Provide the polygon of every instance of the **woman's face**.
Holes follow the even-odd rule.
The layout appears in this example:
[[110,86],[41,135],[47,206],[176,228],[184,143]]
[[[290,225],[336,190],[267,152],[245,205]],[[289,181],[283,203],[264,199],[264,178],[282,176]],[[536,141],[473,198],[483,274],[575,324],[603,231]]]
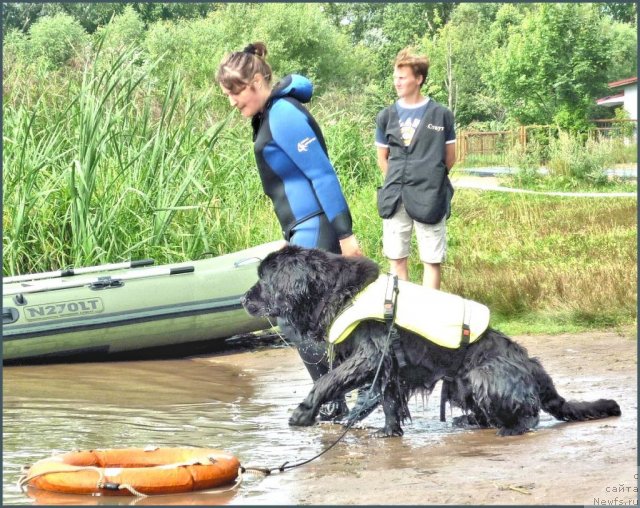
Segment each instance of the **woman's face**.
[[230,90],[220,84],[222,92],[227,96],[231,105],[239,110],[243,117],[250,118],[260,111],[263,110],[270,92],[263,79],[257,78],[247,85],[235,91]]

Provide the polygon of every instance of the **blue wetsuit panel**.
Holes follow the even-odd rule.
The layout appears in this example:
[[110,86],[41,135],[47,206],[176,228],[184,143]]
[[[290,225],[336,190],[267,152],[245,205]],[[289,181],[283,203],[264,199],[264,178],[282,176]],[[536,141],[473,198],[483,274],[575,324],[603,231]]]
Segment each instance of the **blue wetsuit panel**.
[[327,150],[321,129],[313,117],[299,101],[308,102],[312,92],[312,85],[305,77],[292,75],[275,86],[264,112],[257,113],[252,120],[254,135],[254,149],[259,172],[265,194],[271,199],[285,238],[292,243],[306,247],[314,247],[339,252],[339,239],[352,235],[352,218],[337,176],[327,154]]
[[[335,172],[318,138],[303,113],[293,104],[286,100],[277,100],[271,108],[269,118],[269,125],[274,143],[284,152],[283,157],[278,159],[276,165],[270,162],[276,162],[274,155],[265,152],[265,159],[276,173],[292,179],[284,178],[286,193],[289,197],[294,214],[299,218],[308,213],[309,203],[318,203],[331,223],[341,213],[345,212],[348,208]],[[297,206],[301,207],[301,215],[296,210]]]

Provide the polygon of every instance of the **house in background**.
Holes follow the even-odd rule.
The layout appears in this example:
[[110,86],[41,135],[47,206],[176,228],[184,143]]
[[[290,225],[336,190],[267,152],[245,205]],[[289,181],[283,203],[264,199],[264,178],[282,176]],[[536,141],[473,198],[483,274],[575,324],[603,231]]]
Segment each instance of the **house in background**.
[[637,120],[637,76],[625,79],[609,83],[608,82],[609,89],[622,89],[613,95],[601,98],[596,100],[596,104],[611,107],[622,106],[624,110],[628,113],[630,119]]
[[616,131],[616,126],[619,128],[628,122],[632,122],[634,126],[632,137],[625,137],[625,144],[633,142],[637,137],[637,120],[638,116],[637,103],[637,76],[613,82],[608,83],[609,88],[613,90],[619,89],[620,91],[612,95],[598,99],[596,99],[596,104],[604,106],[614,108],[621,106],[623,110],[627,113],[630,120],[620,120],[616,121],[598,120],[594,121],[601,127],[597,129],[603,133],[608,131],[610,135],[612,129]]

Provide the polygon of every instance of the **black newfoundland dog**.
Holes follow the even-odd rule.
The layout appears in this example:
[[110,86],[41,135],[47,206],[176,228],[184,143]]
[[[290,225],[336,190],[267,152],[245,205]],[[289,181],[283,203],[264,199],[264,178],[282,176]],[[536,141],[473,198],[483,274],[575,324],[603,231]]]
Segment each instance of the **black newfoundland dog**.
[[[315,382],[312,390],[290,417],[289,425],[308,426],[314,423],[321,405],[357,388],[373,382],[380,363],[381,367],[374,389],[381,393],[386,425],[375,434],[379,436],[399,436],[403,434],[401,424],[410,417],[407,401],[415,391],[431,392],[438,381],[445,378],[444,400],[463,409],[464,415],[456,419],[456,424],[498,428],[498,434],[504,436],[521,434],[538,425],[540,409],[563,421],[581,421],[621,415],[619,405],[613,400],[602,399],[594,402],[567,401],[557,393],[552,380],[537,359],[529,357],[526,350],[498,331],[488,327],[478,340],[458,349],[445,348],[398,327],[400,350],[388,347],[388,328],[384,322],[371,320],[360,323],[348,338],[335,346],[335,367]],[[333,320],[358,292],[378,278],[380,268],[370,259],[339,256],[320,250],[288,246],[267,256],[258,267],[259,280],[241,299],[245,308],[252,316],[283,317],[307,340],[324,342],[329,327]]]

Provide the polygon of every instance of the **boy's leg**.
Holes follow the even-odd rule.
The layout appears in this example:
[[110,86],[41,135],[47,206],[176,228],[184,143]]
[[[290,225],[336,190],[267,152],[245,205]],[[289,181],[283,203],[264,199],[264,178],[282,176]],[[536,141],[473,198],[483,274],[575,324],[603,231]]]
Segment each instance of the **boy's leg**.
[[398,276],[402,280],[408,280],[408,261],[410,242],[413,226],[413,221],[407,213],[402,204],[400,204],[394,216],[388,219],[383,219],[383,253],[389,260],[391,273]]
[[424,264],[423,285],[433,289],[440,289],[441,277],[441,263],[445,260],[446,252],[446,218],[443,218],[438,224],[425,224],[417,222],[415,224],[417,241],[421,260]]
[[424,267],[423,278],[423,286],[434,289],[440,289],[441,277],[441,263],[423,263]]
[[405,258],[399,259],[389,259],[390,267],[390,274],[397,275],[400,280],[408,281],[408,258]]

